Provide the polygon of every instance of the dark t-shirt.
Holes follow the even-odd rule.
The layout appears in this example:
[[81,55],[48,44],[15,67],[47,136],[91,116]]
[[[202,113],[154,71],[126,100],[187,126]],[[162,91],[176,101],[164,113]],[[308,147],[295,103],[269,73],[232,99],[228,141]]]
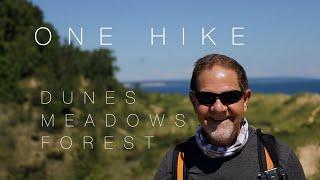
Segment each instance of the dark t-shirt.
[[[209,158],[200,150],[195,141],[195,137],[191,137],[186,144],[184,155],[184,163],[187,168],[188,180],[196,180],[219,179],[258,179],[258,175],[260,172],[257,149],[257,136],[255,131],[253,128],[249,128],[249,136],[246,144],[242,150],[231,156],[220,158]],[[298,159],[291,149],[286,145],[277,140],[279,151],[279,156],[280,164],[288,173],[288,179],[292,179],[303,180],[305,177],[302,167]],[[162,161],[155,176],[155,180],[172,180],[172,163],[173,149],[170,149]]]

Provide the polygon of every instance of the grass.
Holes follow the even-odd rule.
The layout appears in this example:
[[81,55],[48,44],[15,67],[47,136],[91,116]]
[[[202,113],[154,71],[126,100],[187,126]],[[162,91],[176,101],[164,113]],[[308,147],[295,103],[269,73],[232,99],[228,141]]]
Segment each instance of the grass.
[[[0,121],[2,126],[0,130],[1,139],[0,144],[0,176],[15,179],[36,179],[41,178],[56,179],[152,179],[161,159],[169,148],[193,135],[198,121],[188,97],[176,94],[167,95],[161,94],[144,94],[136,98],[135,105],[128,105],[123,101],[105,109],[99,108],[81,109],[81,107],[74,107],[79,114],[74,116],[83,119],[87,113],[92,113],[96,124],[95,128],[82,127],[83,122],[74,128],[66,128],[62,127],[57,131],[49,131],[39,127],[39,118],[42,111],[40,106],[35,107],[24,105],[28,109],[14,105],[2,105]],[[320,112],[316,111],[320,103],[319,94],[299,94],[291,96],[280,94],[254,94],[250,101],[248,111],[246,116],[250,124],[276,136],[295,150],[299,147],[310,144],[319,144],[320,134]],[[57,146],[50,146],[48,150],[38,150],[41,145],[41,135],[49,134],[55,138],[67,135],[73,136],[73,149],[69,151],[65,150],[56,150]],[[92,151],[82,150],[82,139],[83,135],[91,135],[96,139],[95,144],[96,149]],[[153,116],[158,113],[161,118],[161,114],[166,114],[162,127],[152,127],[149,114]],[[114,128],[105,128],[105,113],[113,113],[118,119]],[[139,125],[133,129],[127,125],[126,118],[129,113],[137,114],[139,118]],[[111,134],[115,137],[112,145],[116,148],[110,151],[103,149],[104,145],[103,136]],[[127,151],[123,148],[125,135],[134,137],[135,149]],[[185,126],[179,129],[175,124],[175,114],[184,114]],[[145,135],[153,135],[151,142],[151,149],[148,151]],[[58,125],[65,124],[61,115],[56,120]],[[25,163],[22,159],[28,159],[28,167],[20,166]],[[37,152],[39,160],[30,157]],[[310,178],[319,178],[319,172]],[[21,117],[29,117],[30,119],[19,120]],[[308,121],[312,115],[313,121]],[[54,167],[56,173],[52,172]],[[9,167],[11,171],[6,171]]]

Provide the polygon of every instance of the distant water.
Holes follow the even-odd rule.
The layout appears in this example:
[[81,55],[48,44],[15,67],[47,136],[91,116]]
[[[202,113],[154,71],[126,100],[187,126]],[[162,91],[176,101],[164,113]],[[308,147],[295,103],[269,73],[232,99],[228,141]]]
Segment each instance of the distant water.
[[[253,79],[249,79],[249,85],[252,90],[256,93],[277,93],[292,94],[306,92],[316,93],[320,93],[320,79],[296,78],[255,78]],[[190,80],[177,80],[175,81],[152,81],[130,82],[124,82],[124,85],[128,88],[133,89],[138,86],[142,91],[148,92],[171,93],[179,93],[187,95],[189,91],[189,86]]]

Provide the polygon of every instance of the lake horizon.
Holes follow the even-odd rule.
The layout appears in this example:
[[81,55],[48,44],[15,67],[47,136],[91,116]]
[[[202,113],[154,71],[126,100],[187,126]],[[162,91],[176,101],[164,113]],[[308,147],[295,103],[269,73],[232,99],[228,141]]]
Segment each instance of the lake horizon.
[[[249,84],[249,88],[255,93],[263,93],[268,94],[281,93],[290,95],[300,93],[320,93],[320,79],[315,78],[293,77],[259,77],[255,78],[248,78]],[[129,89],[134,89],[138,88],[144,92],[151,93],[166,93],[164,94],[173,93],[177,93],[187,95],[189,91],[189,86],[190,80],[144,80],[140,81],[123,81],[124,86]]]

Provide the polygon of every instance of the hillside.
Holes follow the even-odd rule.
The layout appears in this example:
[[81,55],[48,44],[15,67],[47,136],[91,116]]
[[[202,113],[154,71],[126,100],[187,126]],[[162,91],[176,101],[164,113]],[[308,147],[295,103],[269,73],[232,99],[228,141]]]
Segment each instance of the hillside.
[[[106,128],[104,123],[103,116],[99,116],[100,112],[92,114],[96,127],[82,127],[85,121],[81,114],[88,114],[77,109],[75,117],[79,120],[75,128],[67,128],[61,124],[52,130],[41,128],[39,120],[41,109],[25,104],[21,106],[11,104],[5,106],[1,104],[1,138],[0,151],[1,156],[0,173],[2,177],[9,177],[15,179],[33,179],[37,178],[52,179],[66,179],[70,178],[85,179],[102,179],[106,178],[117,179],[152,179],[159,162],[168,148],[192,135],[197,124],[191,105],[187,97],[179,95],[145,94],[140,94],[133,105],[128,105],[124,101],[118,102],[111,110],[101,110],[107,113],[113,112],[118,119],[113,128]],[[294,148],[297,154],[304,164],[307,175],[311,178],[320,177],[316,172],[320,160],[318,156],[309,159],[304,154],[314,148],[318,153],[320,135],[319,131],[320,115],[319,109],[320,95],[316,94],[301,94],[290,96],[281,94],[269,95],[257,94],[252,97],[249,107],[248,118],[250,124],[256,127],[260,127],[266,132],[270,132]],[[68,150],[61,148],[58,141],[62,136],[70,136],[72,140],[72,147]],[[127,124],[126,119],[130,113],[138,115],[140,121],[136,127],[132,128]],[[165,117],[161,128],[158,123],[153,128],[149,115],[153,116],[157,113]],[[92,150],[87,146],[83,150],[83,137],[89,135],[94,138],[94,149]],[[42,135],[48,135],[57,143],[50,143],[45,149],[41,149],[41,139]],[[175,114],[184,114],[185,126],[180,128],[175,125]],[[112,150],[104,149],[104,139],[106,135],[113,136],[112,144],[107,144]],[[131,148],[131,144],[125,142],[123,138],[127,136],[132,136],[126,141],[134,143],[133,149],[124,149]],[[146,136],[153,136],[150,140],[150,149],[148,149],[148,142]],[[57,118],[56,122],[62,123],[65,118]],[[19,123],[14,123],[20,117]],[[134,121],[130,121],[134,126]],[[68,142],[63,145],[68,146]]]

